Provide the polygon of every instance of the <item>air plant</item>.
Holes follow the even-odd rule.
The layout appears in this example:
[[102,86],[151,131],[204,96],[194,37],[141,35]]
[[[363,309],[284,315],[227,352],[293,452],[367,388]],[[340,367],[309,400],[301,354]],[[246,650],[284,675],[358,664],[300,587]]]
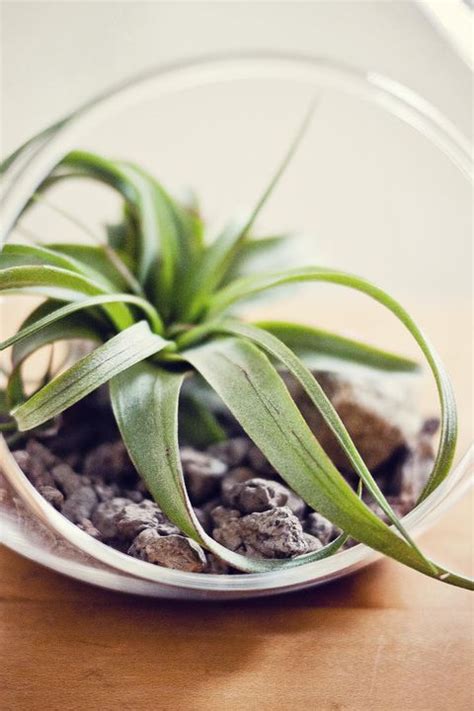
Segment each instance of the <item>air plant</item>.
[[[253,224],[300,141],[309,120],[308,116],[263,196],[244,221],[230,223],[215,240],[207,244],[204,225],[197,210],[174,199],[155,178],[137,165],[78,151],[67,154],[38,189],[37,200],[54,184],[72,177],[90,178],[111,187],[123,198],[123,220],[108,229],[104,245],[6,243],[0,255],[0,290],[6,294],[25,293],[44,297],[14,335],[0,343],[1,350],[12,346],[12,365],[6,395],[12,419],[20,432],[40,427],[107,382],[112,407],[123,441],[136,468],[159,507],[184,533],[235,568],[247,572],[267,572],[299,566],[334,554],[349,536],[394,559],[429,576],[460,587],[473,588],[472,581],[445,569],[425,557],[391,508],[357,450],[339,416],[306,365],[304,355],[324,354],[388,371],[414,371],[419,366],[414,361],[332,333],[294,323],[274,322],[248,323],[240,319],[233,309],[237,303],[286,284],[327,282],[364,293],[388,309],[404,324],[419,346],[435,378],[441,406],[441,432],[437,458],[419,501],[426,499],[447,476],[453,460],[456,438],[456,408],[448,376],[435,350],[405,309],[384,291],[358,276],[319,266],[253,273],[248,269],[256,252],[271,262],[272,251],[284,237],[254,238]],[[224,434],[211,409],[206,407],[193,383],[199,379],[214,391],[284,480],[310,506],[332,521],[344,533],[320,550],[286,561],[249,558],[221,546],[201,527],[187,494],[179,457],[178,424],[194,418],[200,442],[218,440]],[[97,347],[27,397],[21,368],[29,356],[46,345],[68,338],[96,341]],[[300,383],[338,440],[359,479],[359,490],[354,491],[326,454],[298,410],[281,377],[281,367]],[[384,512],[392,525],[385,524],[361,499],[362,486]]]

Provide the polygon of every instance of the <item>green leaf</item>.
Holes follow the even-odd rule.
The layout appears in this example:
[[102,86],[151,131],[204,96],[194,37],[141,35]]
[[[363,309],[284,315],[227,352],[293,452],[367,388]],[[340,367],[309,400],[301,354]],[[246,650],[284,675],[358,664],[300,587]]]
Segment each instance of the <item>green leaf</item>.
[[308,128],[316,106],[312,104],[282,160],[267,186],[254,207],[244,219],[232,221],[205,251],[202,258],[195,271],[191,275],[185,287],[185,294],[182,298],[181,302],[183,310],[182,319],[193,321],[202,310],[210,294],[221,284],[232,264],[241,243],[245,239],[262,209],[286,170]]
[[275,336],[293,351],[308,366],[317,366],[319,356],[326,356],[352,362],[382,370],[396,372],[413,372],[419,370],[419,364],[412,360],[377,348],[359,341],[344,337],[328,331],[289,322],[271,321],[261,321],[254,324]]
[[16,408],[12,413],[16,420],[20,430],[26,430],[37,426],[54,417],[124,370],[171,345],[170,342],[151,332],[146,322],[139,322],[123,331],[80,360],[31,397],[27,402]]
[[[273,263],[275,268],[278,268],[278,262],[281,262],[281,266],[288,266],[288,244],[291,234],[282,234],[264,237],[252,238],[248,237],[240,242],[230,266],[220,284],[224,286],[234,279],[241,277],[260,271],[262,263]],[[284,255],[286,261],[282,261]]]
[[[136,203],[144,244],[143,252],[140,264],[138,277],[142,284],[149,283],[152,291],[155,304],[159,304],[163,307],[168,304],[174,282],[179,254],[179,241],[176,225],[169,198],[158,182],[140,168],[131,164],[118,163],[121,172],[130,182],[136,191]],[[158,264],[158,273],[153,273]]]
[[188,351],[182,354],[212,386],[251,438],[285,480],[309,505],[357,540],[429,576],[439,578],[458,586],[474,589],[472,581],[448,572],[438,566],[435,574],[431,563],[427,563],[418,553],[375,515],[358,497],[331,462],[309,429],[278,374],[266,356],[255,346],[243,340],[225,338]]
[[454,457],[457,435],[457,420],[456,405],[450,380],[442,361],[430,342],[405,309],[394,299],[380,288],[357,276],[331,269],[310,267],[303,269],[297,269],[284,272],[263,274],[248,278],[239,279],[220,291],[209,302],[208,318],[215,316],[240,300],[263,291],[287,284],[310,281],[333,283],[364,293],[387,308],[403,323],[414,338],[422,351],[434,376],[441,406],[441,430],[437,457],[431,474],[420,497],[420,501],[429,496],[446,477],[450,470]]
[[131,288],[130,279],[126,277],[108,251],[106,245],[90,245],[63,243],[50,243],[45,246],[55,253],[67,256],[74,259],[76,263],[81,265],[82,273],[102,285],[108,290],[123,291],[127,291]]
[[122,221],[116,224],[106,224],[107,241],[111,248],[115,250],[133,273],[137,274],[139,235],[139,226],[133,208],[129,203],[125,202],[123,206],[123,216]]
[[12,363],[13,369],[8,378],[7,391],[10,409],[18,405],[26,399],[22,374],[23,363],[29,356],[45,346],[60,341],[75,339],[97,341],[101,340],[100,324],[88,315],[81,313],[73,313],[63,318],[61,322],[55,321],[41,327],[41,329],[29,328],[44,320],[50,315],[58,310],[58,302],[47,302],[43,303],[30,313],[21,326],[20,331],[27,332],[20,338],[12,337]]
[[[87,296],[103,294],[104,289],[91,280],[79,274],[53,266],[27,266],[23,267],[12,267],[0,270],[0,291],[11,291],[36,294],[61,301],[74,301]],[[122,302],[111,305],[105,305],[104,308],[117,328],[121,329],[133,324],[133,318],[128,308]]]
[[[87,340],[100,341],[103,336],[103,325],[88,313],[75,313],[76,309],[72,310],[60,320],[54,316],[63,308],[60,302],[46,301],[34,309],[22,323],[17,333],[0,343],[0,351],[12,345],[12,363],[14,367],[38,349],[57,341],[75,338]],[[77,302],[72,305],[78,307],[81,302]]]
[[189,393],[181,395],[181,404],[179,416],[179,433],[183,441],[190,445],[195,447],[204,448],[212,444],[226,439],[226,432],[219,424],[216,418],[209,409],[205,405],[201,403],[197,397]]
[[179,455],[178,432],[178,414],[179,400],[184,374],[169,372],[149,363],[140,363],[112,379],[109,384],[113,410],[124,442],[131,458],[152,496],[166,514],[183,532],[239,570],[256,573],[295,567],[321,559],[336,552],[338,547],[335,541],[317,552],[309,553],[288,561],[249,558],[229,550],[212,539],[201,526],[195,514],[187,494]]
[[[162,334],[163,330],[162,323],[152,305],[148,302],[136,296],[128,294],[108,294],[88,298],[57,308],[51,309],[40,319],[35,318],[33,322],[24,325],[14,334],[0,343],[0,350],[3,350],[12,345],[40,331],[58,321],[61,321],[70,315],[76,312],[97,306],[112,303],[128,303],[136,306],[141,309],[148,318],[151,325],[155,333]],[[58,325],[57,330],[59,335],[61,332],[61,325]]]
[[39,265],[59,267],[59,268],[81,274],[84,274],[81,265],[76,261],[56,252],[49,248],[36,245],[28,245],[9,243],[4,246],[0,254],[0,269],[3,270],[13,267]]
[[60,167],[66,167],[74,173],[97,179],[108,184],[120,192],[123,196],[134,208],[139,227],[138,278],[141,284],[150,283],[152,289],[159,290],[153,294],[155,303],[160,303],[162,308],[167,304],[172,290],[178,261],[188,248],[188,244],[180,240],[179,229],[183,229],[184,217],[179,208],[156,180],[139,167],[128,163],[109,161],[89,153],[74,151],[64,158]]
[[216,332],[234,336],[241,336],[257,345],[268,354],[282,363],[291,375],[293,375],[302,386],[325,421],[335,436],[359,477],[371,495],[401,534],[417,553],[425,558],[391,508],[358,451],[337,412],[316,379],[296,355],[282,342],[278,338],[263,330],[251,325],[228,320],[222,322],[216,326]]

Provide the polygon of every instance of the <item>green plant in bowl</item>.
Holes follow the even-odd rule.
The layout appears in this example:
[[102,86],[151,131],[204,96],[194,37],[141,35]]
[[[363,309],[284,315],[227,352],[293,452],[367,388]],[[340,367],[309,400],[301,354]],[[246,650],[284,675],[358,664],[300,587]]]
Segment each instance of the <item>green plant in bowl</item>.
[[[108,382],[112,407],[123,440],[137,470],[160,508],[184,533],[235,568],[247,572],[264,572],[298,566],[335,554],[349,536],[425,574],[451,584],[472,589],[473,581],[448,571],[426,558],[398,519],[354,445],[340,417],[305,363],[303,355],[321,353],[388,371],[412,371],[419,367],[413,361],[341,336],[295,323],[273,322],[247,323],[233,313],[235,304],[285,284],[328,282],[364,293],[392,312],[406,327],[419,346],[435,378],[441,406],[441,435],[436,462],[419,500],[428,497],[447,476],[453,460],[456,437],[456,409],[448,376],[434,349],[403,307],[384,291],[360,277],[329,268],[314,266],[281,271],[251,272],[252,257],[259,252],[271,263],[272,251],[285,237],[255,238],[252,233],[254,222],[300,141],[309,120],[308,116],[266,191],[245,220],[230,223],[211,244],[205,240],[205,227],[197,210],[174,199],[155,178],[136,165],[78,151],[68,154],[41,185],[37,199],[51,186],[70,177],[84,177],[108,185],[123,198],[123,220],[107,230],[106,245],[47,244],[5,244],[0,257],[0,291],[40,295],[45,300],[31,312],[16,334],[0,343],[2,349],[12,346],[12,365],[5,396],[12,420],[2,426],[25,431],[40,427],[102,385]],[[187,494],[179,457],[178,422],[196,418],[200,443],[215,441],[225,436],[211,409],[205,408],[192,384],[199,379],[215,392],[289,486],[309,504],[343,531],[339,537],[319,550],[285,561],[245,557],[218,544],[200,525]],[[44,346],[66,338],[94,340],[98,347],[26,397],[21,367],[29,356]],[[354,491],[331,461],[307,425],[285,386],[279,367],[290,373],[302,386],[338,440],[359,479],[359,490]],[[362,487],[375,500],[392,525],[385,524],[361,499]],[[185,380],[189,383],[185,396],[181,392]]]

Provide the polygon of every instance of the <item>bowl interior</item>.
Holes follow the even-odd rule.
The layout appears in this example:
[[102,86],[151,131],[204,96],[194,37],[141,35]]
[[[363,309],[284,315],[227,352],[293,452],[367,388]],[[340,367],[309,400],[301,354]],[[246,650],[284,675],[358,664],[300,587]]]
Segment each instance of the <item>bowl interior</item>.
[[[313,121],[300,149],[258,221],[258,232],[263,235],[294,231],[290,259],[299,264],[331,265],[358,273],[381,285],[401,301],[433,338],[452,376],[461,413],[461,452],[467,446],[472,430],[471,398],[465,387],[465,374],[472,365],[472,343],[464,336],[471,309],[471,283],[470,258],[472,226],[471,193],[464,141],[445,120],[413,94],[375,75],[364,76],[324,61],[265,56],[222,59],[192,63],[163,72],[153,72],[108,99],[92,105],[53,137],[26,169],[31,175],[69,150],[82,148],[140,163],[156,175],[169,190],[179,192],[191,188],[196,191],[212,236],[226,219],[256,202],[312,101],[318,102]],[[417,349],[394,319],[364,298],[334,287],[315,286],[295,292],[283,290],[279,302],[262,303],[253,309],[253,315],[292,317],[297,312],[300,321],[360,336],[377,345],[417,356]],[[51,199],[86,222],[91,229],[100,233],[103,223],[118,220],[118,200],[105,189],[75,180],[51,192]],[[31,210],[21,223],[45,241],[85,239],[83,234],[41,203]],[[11,331],[24,314],[27,305],[19,300],[15,313],[4,310],[4,322]],[[436,402],[433,385],[428,381],[423,395],[426,412],[432,413]],[[342,560],[334,575],[340,575],[345,566]]]

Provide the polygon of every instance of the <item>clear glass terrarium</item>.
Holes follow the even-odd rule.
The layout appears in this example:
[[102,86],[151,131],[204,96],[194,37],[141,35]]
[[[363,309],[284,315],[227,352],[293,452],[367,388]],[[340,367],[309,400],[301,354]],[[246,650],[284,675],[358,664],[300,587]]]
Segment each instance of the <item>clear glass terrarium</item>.
[[[261,217],[260,231],[268,234],[287,229],[295,232],[292,249],[284,258],[299,264],[333,265],[360,274],[382,285],[405,305],[433,337],[453,378],[461,415],[460,453],[467,450],[470,434],[470,396],[460,385],[473,357],[462,338],[470,308],[471,163],[468,143],[443,116],[412,91],[376,74],[366,74],[317,58],[262,55],[203,59],[151,71],[94,100],[32,142],[11,165],[5,177],[2,224],[5,237],[38,184],[64,154],[77,147],[139,162],[173,191],[195,188],[211,227],[254,200],[261,191],[311,101],[317,100],[317,108],[310,132]],[[227,598],[270,594],[315,585],[347,574],[378,558],[375,553],[361,544],[321,561],[280,573],[225,575],[186,573],[151,565],[132,558],[92,539],[45,502],[25,477],[2,441],[0,451],[5,480],[0,510],[1,542],[23,555],[70,576],[105,587],[152,596],[192,598]],[[417,356],[416,349],[390,317],[363,298],[321,285],[297,291],[283,290],[278,300],[254,305],[252,314],[288,317],[297,312],[300,321],[356,335],[372,343]],[[116,220],[117,200],[102,188],[74,182],[55,191],[54,200],[77,214],[96,232],[102,223]],[[407,529],[416,531],[429,525],[469,486],[473,462],[468,453],[434,494],[404,518]],[[82,234],[38,204],[21,223],[29,231],[55,239],[82,240]],[[18,297],[18,309],[3,308],[2,322],[10,333],[24,314],[24,297]],[[426,413],[435,412],[434,390],[428,378],[421,397]]]

